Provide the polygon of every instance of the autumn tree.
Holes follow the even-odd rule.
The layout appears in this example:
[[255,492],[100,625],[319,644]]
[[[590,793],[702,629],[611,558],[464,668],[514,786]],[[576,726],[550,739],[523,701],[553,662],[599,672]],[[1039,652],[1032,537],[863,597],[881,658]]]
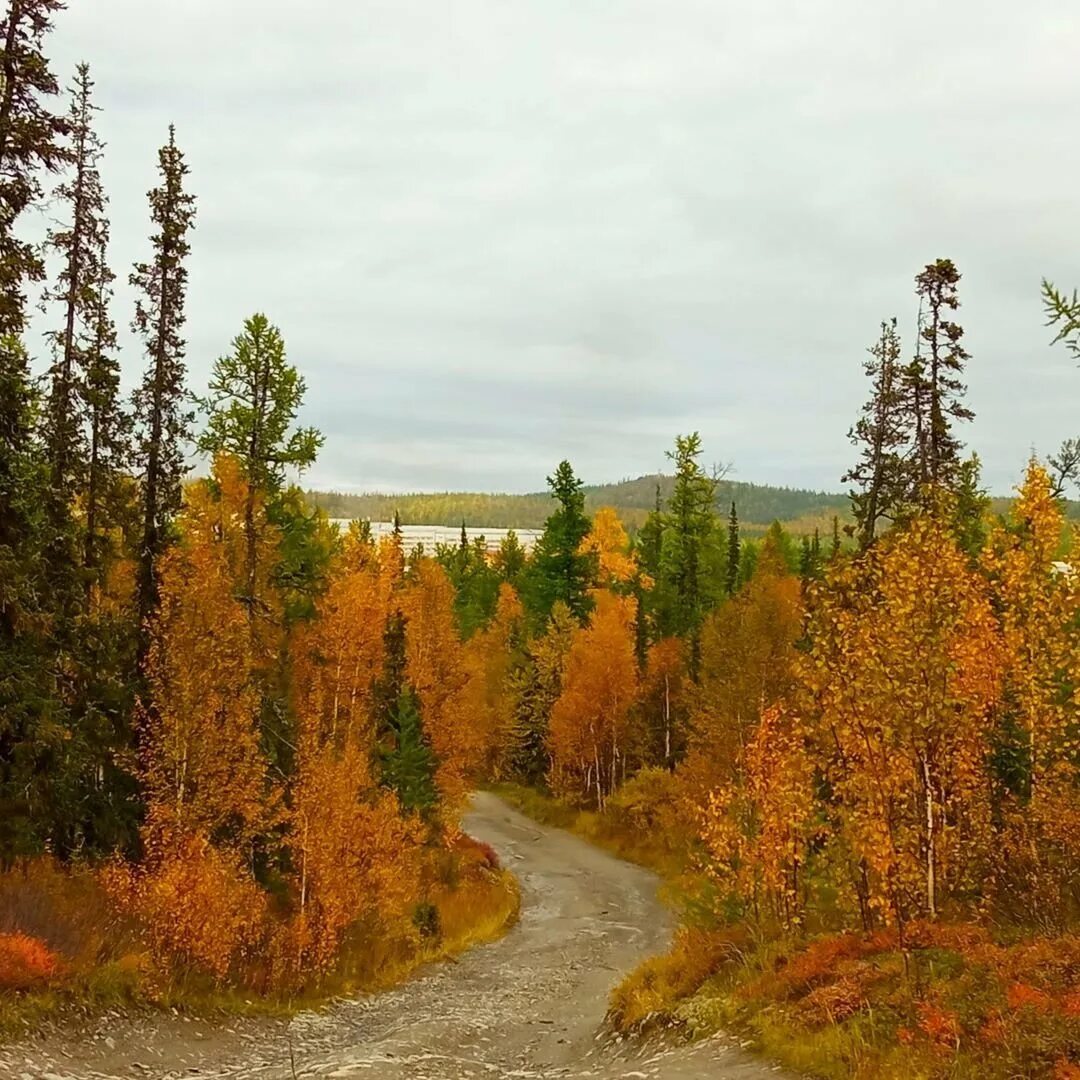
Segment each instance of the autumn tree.
[[157,602],[156,562],[167,546],[170,524],[181,503],[181,483],[185,472],[184,449],[191,419],[186,403],[183,325],[187,282],[186,259],[191,249],[187,237],[194,223],[195,199],[184,188],[189,171],[171,126],[168,141],[157,154],[161,183],[149,192],[151,219],[156,231],[151,239],[153,254],[150,261],[136,264],[129,281],[138,293],[133,328],[143,339],[150,363],[133,398],[139,427],[136,456],[142,472],[142,525],[139,552],[138,604],[141,659],[149,643],[146,627]]
[[631,598],[618,596],[606,590],[598,590],[595,597],[596,606],[590,623],[575,631],[566,661],[560,694],[552,709],[547,743],[551,756],[550,784],[555,791],[582,801],[594,801],[597,809],[602,810],[606,801],[628,772],[627,752],[636,737],[630,726],[638,691],[638,675],[634,647],[634,603]]
[[920,516],[858,559],[835,563],[814,606],[810,635],[814,646],[804,669],[805,684],[813,700],[811,729],[829,787],[838,836],[865,880],[853,883],[871,909],[903,927],[916,915],[936,916],[948,902],[962,899],[986,871],[989,813],[986,755],[993,706],[998,697],[1001,666],[1000,640],[986,588],[951,535],[941,514]]
[[672,770],[685,754],[688,736],[688,718],[687,711],[689,683],[686,668],[685,645],[679,638],[666,638],[652,644],[648,650],[646,663],[641,680],[641,707],[645,758],[651,764],[660,764]]
[[197,400],[206,417],[206,425],[195,445],[205,455],[231,454],[241,465],[248,480],[249,499],[243,511],[246,546],[244,593],[252,619],[257,614],[258,601],[254,589],[258,571],[254,505],[259,494],[272,500],[280,494],[289,469],[302,471],[314,463],[324,437],[314,429],[294,426],[307,385],[295,367],[287,362],[284,341],[278,328],[270,323],[266,316],[258,313],[245,320],[243,330],[232,342],[232,352],[216,359],[211,375],[208,394]]
[[1080,843],[1076,838],[1077,733],[1073,688],[1077,666],[1076,618],[1080,597],[1071,563],[1063,573],[1057,558],[1064,517],[1047,471],[1033,459],[1006,522],[994,529],[981,560],[993,589],[994,606],[1000,620],[1003,648],[1003,690],[996,712],[992,762],[998,786],[996,811],[1005,828],[1002,892],[1016,896],[1046,920],[1058,919],[1067,907],[1068,883],[1080,867]]
[[[148,802],[148,828],[174,833],[199,833],[249,853],[276,813],[277,796],[261,746],[259,721],[260,697],[251,676],[259,658],[248,628],[245,607],[237,593],[247,546],[240,523],[248,496],[248,483],[237,461],[223,456],[214,463],[213,483],[196,483],[189,488],[188,502],[180,521],[182,541],[163,557],[161,567],[161,606],[153,630],[146,669],[155,707],[144,719],[144,787]],[[270,550],[275,539],[263,532],[263,544]]]
[[850,493],[860,547],[865,549],[874,541],[880,522],[893,520],[909,494],[906,488],[905,459],[910,417],[904,410],[900,340],[894,319],[882,323],[878,340],[869,350],[869,357],[864,363],[864,370],[871,383],[871,396],[855,426],[849,432],[849,440],[861,450],[858,463],[842,477],[842,482],[855,485]]
[[799,720],[784,704],[767,707],[745,747],[740,748],[740,761],[735,777],[710,791],[699,813],[699,835],[706,855],[705,869],[720,888],[724,902],[733,897],[744,912],[760,922],[769,916],[788,931],[803,923],[813,840],[820,830],[815,787],[815,765]]
[[[443,806],[448,813],[461,807],[471,780],[485,759],[484,719],[475,715],[470,707],[475,698],[469,683],[483,674],[467,664],[454,616],[454,590],[444,570],[432,559],[424,559],[401,591],[399,601],[405,624],[406,673],[409,686],[414,693],[421,723],[409,728],[405,735],[422,741],[430,750],[435,767],[434,778]],[[414,708],[404,714],[412,725]]]
[[763,543],[754,574],[733,599],[716,610],[704,623],[702,638],[702,678],[690,697],[688,752],[683,771],[689,789],[700,794],[736,781],[745,748],[752,738],[764,710],[787,699],[794,689],[797,657],[796,644],[801,636],[803,615],[800,580],[791,574],[785,555],[771,543]]
[[582,551],[582,543],[589,531],[589,519],[585,513],[582,483],[575,475],[569,462],[563,461],[547,482],[557,506],[546,522],[544,532],[534,551],[523,585],[523,598],[534,621],[539,625],[549,617],[555,603],[561,601],[582,622],[592,607],[589,591],[594,582],[595,560],[590,553]]

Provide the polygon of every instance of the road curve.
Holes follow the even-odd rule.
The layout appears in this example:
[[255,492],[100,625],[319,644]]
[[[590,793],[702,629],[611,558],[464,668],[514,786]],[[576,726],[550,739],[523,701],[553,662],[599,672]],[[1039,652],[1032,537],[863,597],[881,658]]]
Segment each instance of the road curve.
[[411,1080],[595,1078],[755,1080],[780,1076],[778,1069],[751,1057],[721,1039],[675,1046],[609,1038],[601,1029],[609,989],[637,961],[665,947],[673,920],[656,899],[657,879],[650,873],[613,857],[560,830],[539,826],[487,792],[476,794],[464,825],[472,835],[491,844],[522,883],[521,922],[499,941],[470,950],[456,961],[432,966],[396,990],[298,1015],[287,1021],[240,1021],[222,1029],[171,1015],[107,1020],[96,1030],[62,1043],[55,1039],[0,1048],[0,1076],[14,1080],[97,1080],[138,1077],[148,1080],[305,1080],[309,1078]]

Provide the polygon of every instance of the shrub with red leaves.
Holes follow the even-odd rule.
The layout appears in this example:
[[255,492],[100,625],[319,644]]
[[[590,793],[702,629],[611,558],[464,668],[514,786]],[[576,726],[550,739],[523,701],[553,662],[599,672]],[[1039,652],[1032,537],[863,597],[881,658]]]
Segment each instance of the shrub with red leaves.
[[28,990],[47,982],[59,973],[61,966],[60,958],[40,940],[20,933],[0,933],[0,990]]

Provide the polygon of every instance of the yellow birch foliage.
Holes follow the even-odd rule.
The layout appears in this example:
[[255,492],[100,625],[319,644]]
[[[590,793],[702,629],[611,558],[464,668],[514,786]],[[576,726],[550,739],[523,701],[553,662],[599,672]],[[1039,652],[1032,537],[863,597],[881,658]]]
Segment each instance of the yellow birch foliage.
[[[243,848],[268,827],[278,813],[278,793],[269,780],[267,764],[259,744],[260,694],[252,676],[266,656],[266,621],[258,620],[254,629],[247,609],[236,596],[243,560],[243,507],[247,489],[235,461],[224,457],[215,463],[214,477],[219,491],[204,483],[192,484],[178,523],[183,539],[162,557],[159,566],[160,609],[152,634],[147,671],[154,707],[143,719],[143,783],[148,806],[148,829],[166,824],[180,835],[198,832]],[[260,545],[269,553],[275,541],[268,528],[260,529]]]
[[406,619],[407,676],[419,698],[423,728],[438,762],[435,781],[450,816],[463,806],[471,781],[483,763],[486,749],[486,721],[472,712],[477,697],[475,681],[484,677],[475,664],[468,664],[453,614],[454,588],[441,565],[426,557],[410,572],[397,600]]
[[1005,826],[998,844],[998,889],[1005,904],[1017,903],[1025,916],[1058,926],[1080,899],[1080,798],[1077,787],[1077,689],[1080,685],[1080,637],[1077,632],[1080,603],[1080,568],[1075,555],[1065,565],[1055,565],[1062,534],[1063,513],[1044,468],[1032,460],[1007,523],[993,530],[982,561],[993,588],[1004,642],[1004,689],[998,715],[1002,739],[1013,742],[1013,759],[1007,764],[1001,810]]
[[383,632],[390,604],[389,583],[373,561],[358,565],[344,556],[335,567],[325,592],[318,602],[316,620],[298,627],[293,647],[293,706],[305,731],[317,733],[319,738],[337,742],[368,741],[372,734],[372,687],[382,668],[385,652]]
[[700,817],[699,833],[705,853],[707,873],[723,888],[732,891],[747,903],[758,918],[769,912],[787,929],[802,923],[806,884],[804,880],[807,848],[815,830],[814,766],[800,722],[783,706],[767,707],[743,752],[738,771],[739,780],[710,792]]
[[329,971],[335,963],[345,932],[358,921],[384,923],[405,911],[419,893],[419,850],[422,838],[419,820],[402,818],[395,796],[376,787],[371,775],[369,745],[354,738],[340,746],[331,738],[321,743],[317,730],[304,730],[293,784],[288,845],[294,870],[294,914],[279,942],[277,980],[288,983]]
[[[146,671],[153,705],[142,717],[142,784],[148,812],[142,831],[144,858],[138,867],[116,864],[105,873],[105,883],[116,900],[141,922],[160,961],[193,964],[222,980],[265,934],[265,896],[251,877],[250,862],[256,841],[281,819],[280,792],[270,780],[259,737],[260,694],[252,676],[264,662],[277,619],[265,617],[275,597],[265,580],[256,590],[263,608],[256,619],[236,597],[243,557],[243,510],[248,490],[234,460],[222,457],[215,462],[212,484],[192,484],[179,523],[183,539],[163,556],[158,566],[160,605],[152,636]],[[265,522],[260,499],[256,506],[261,554],[270,556],[276,540]]]
[[488,773],[496,774],[502,766],[503,751],[511,743],[516,720],[517,694],[511,678],[524,638],[524,610],[516,592],[510,584],[503,582],[500,586],[494,619],[487,628],[476,633],[465,643],[466,665],[470,672],[470,695],[474,700],[472,708],[482,731]]
[[976,890],[987,865],[990,811],[986,765],[991,714],[1000,690],[1001,643],[983,579],[972,570],[942,521],[923,515],[856,560],[836,564],[818,598],[811,627],[813,650],[804,667],[804,680],[814,702],[813,716],[816,745],[835,799],[834,811],[843,841],[867,872],[870,906],[901,924],[914,915],[935,916],[943,904]]
[[580,548],[582,553],[595,553],[597,557],[598,579],[601,586],[608,588],[629,583],[637,577],[639,570],[636,556],[629,548],[629,539],[615,509],[610,507],[602,507],[595,512],[589,532],[582,541]]
[[632,710],[638,695],[638,675],[634,647],[634,625],[636,605],[632,598],[618,596],[606,590],[595,591],[596,606],[589,624],[574,631],[563,675],[561,692],[552,709],[547,743],[551,758],[550,782],[554,791],[582,801],[594,800],[599,810],[619,783],[625,779],[627,768],[626,748],[636,740],[631,726]]
[[736,781],[744,748],[752,738],[765,709],[787,698],[794,689],[797,653],[795,646],[802,632],[803,612],[800,581],[782,567],[779,558],[761,564],[752,579],[735,597],[706,619],[702,637],[702,672],[700,686],[690,692],[690,744],[686,762],[680,771],[687,785],[688,802],[694,807],[707,792]]
[[993,531],[982,561],[994,588],[1002,630],[1006,694],[1029,743],[1032,796],[1036,795],[1049,776],[1078,749],[1070,732],[1070,719],[1076,707],[1065,688],[1064,675],[1075,662],[1076,635],[1071,626],[1077,610],[1077,587],[1073,574],[1060,572],[1053,566],[1061,539],[1063,516],[1058,500],[1053,497],[1050,478],[1039,463],[1031,461],[1010,513],[1010,523]]
[[670,766],[685,754],[687,734],[686,710],[689,682],[686,666],[686,650],[682,639],[671,637],[656,642],[649,647],[642,679],[641,700],[643,751],[647,761],[652,764],[661,763]]

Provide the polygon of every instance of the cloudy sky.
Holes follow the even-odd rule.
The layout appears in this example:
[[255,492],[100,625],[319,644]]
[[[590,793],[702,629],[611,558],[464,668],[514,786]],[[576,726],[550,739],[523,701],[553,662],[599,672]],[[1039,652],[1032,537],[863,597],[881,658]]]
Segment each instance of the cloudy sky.
[[[865,395],[860,359],[881,318],[895,314],[910,342],[916,311],[911,278],[925,262],[947,255],[961,268],[974,445],[993,490],[1008,491],[1033,446],[1044,452],[1080,429],[1080,371],[1048,344],[1037,290],[1041,276],[1080,285],[1080,10],[1074,0],[908,0],[729,3],[725,0],[169,0],[72,0],[50,44],[58,73],[86,58],[96,75],[114,232],[113,261],[122,274],[147,251],[146,194],[169,121],[187,154],[200,207],[190,266],[189,367],[196,390],[247,314],[263,309],[279,325],[309,385],[306,419],[327,435],[311,484],[346,489],[535,489],[564,455],[589,482],[655,471],[676,433],[700,429],[709,460],[731,462],[737,479],[834,489],[852,454],[844,436]],[[143,363],[133,341],[125,351],[126,380],[133,383]],[[132,295],[118,290],[117,322],[128,323]]]

